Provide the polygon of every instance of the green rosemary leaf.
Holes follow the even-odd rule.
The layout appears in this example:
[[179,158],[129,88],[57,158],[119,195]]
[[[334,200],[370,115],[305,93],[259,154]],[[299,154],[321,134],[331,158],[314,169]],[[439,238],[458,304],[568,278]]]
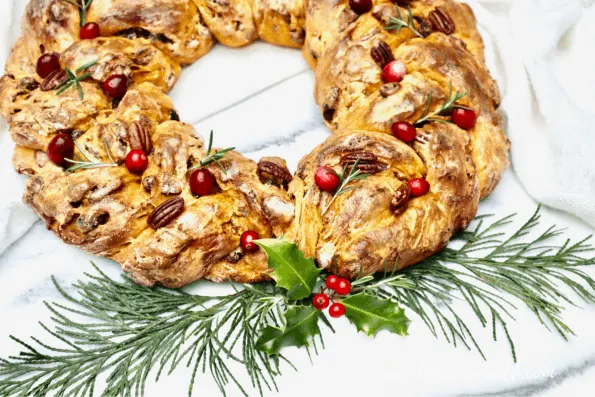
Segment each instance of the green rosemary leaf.
[[[327,205],[323,212],[324,215],[334,202],[337,197],[350,191],[353,190],[353,187],[347,187],[350,183],[359,180],[364,180],[368,178],[370,174],[362,173],[357,169],[360,159],[358,158],[350,169],[347,164],[344,166],[341,174],[338,174],[333,170],[329,168],[340,180],[340,184],[329,203]],[[348,167],[349,169],[349,173],[347,173]]]
[[415,26],[415,22],[411,8],[408,8],[408,12],[407,21],[403,18],[399,7],[397,4],[396,9],[397,13],[397,17],[391,17],[384,28],[386,30],[394,30],[397,35],[402,28],[407,28],[417,36],[423,39],[423,35],[417,30]]
[[403,309],[399,307],[397,303],[390,299],[381,299],[363,292],[358,294],[349,296],[341,301],[346,309],[346,316],[349,321],[356,326],[357,330],[363,332],[369,336],[375,336],[380,330],[386,330],[399,335],[407,335],[409,320],[404,313]]
[[281,239],[262,239],[255,242],[267,253],[269,267],[274,270],[270,275],[276,282],[278,286],[287,290],[287,296],[292,300],[300,300],[309,297],[312,293],[321,270],[316,267],[312,258],[306,258],[296,245],[285,240]]
[[311,306],[297,306],[289,309],[285,314],[285,326],[281,328],[275,327],[267,327],[261,330],[259,337],[256,343],[256,349],[271,355],[277,355],[283,347],[293,346],[298,347],[308,346],[309,342],[317,335],[320,335],[320,330],[318,324],[319,314],[320,312]]

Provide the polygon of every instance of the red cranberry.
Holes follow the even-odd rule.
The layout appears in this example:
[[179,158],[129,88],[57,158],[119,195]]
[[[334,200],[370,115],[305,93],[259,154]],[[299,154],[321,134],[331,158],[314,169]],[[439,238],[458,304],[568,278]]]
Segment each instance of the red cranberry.
[[337,286],[334,290],[340,295],[346,295],[350,292],[351,288],[351,284],[347,279],[343,278],[339,278]]
[[61,133],[57,133],[53,138],[48,145],[46,152],[50,160],[54,163],[58,165],[62,165],[67,158],[72,159],[73,158],[74,148],[75,147],[73,139],[69,134]]
[[416,135],[416,128],[411,124],[407,122],[403,121],[398,121],[393,124],[391,128],[393,136],[407,143],[411,142],[415,139]]
[[322,166],[317,169],[315,173],[315,183],[320,189],[324,191],[331,192],[335,191],[338,187],[340,183],[340,178],[331,168],[326,166]]
[[121,74],[117,74],[109,77],[103,84],[103,89],[113,98],[119,99],[123,98],[127,91],[128,85],[128,79],[125,75]]
[[338,276],[334,275],[329,275],[326,279],[325,283],[328,289],[334,290],[336,289],[340,278]]
[[373,4],[372,5],[372,0],[350,0],[349,3],[352,10],[356,13],[360,15],[368,12],[371,11]]
[[36,69],[37,74],[42,78],[46,78],[49,74],[56,70],[59,70],[61,66],[60,65],[59,58],[58,54],[54,53],[48,53],[39,57],[37,62]]
[[80,38],[81,40],[90,39],[94,39],[98,37],[100,33],[99,25],[98,24],[93,22],[88,22],[90,23],[87,23],[81,28],[80,33]]
[[329,311],[329,315],[333,318],[338,318],[344,315],[346,311],[345,306],[341,303],[334,303],[330,306]]
[[258,240],[260,238],[258,233],[257,232],[252,230],[249,230],[244,232],[241,236],[240,240],[240,244],[243,250],[249,252],[253,252],[257,250],[258,250],[258,246],[254,241],[254,240]]
[[317,310],[321,310],[325,309],[329,306],[330,302],[329,298],[326,294],[320,293],[314,296],[312,301],[313,305]]
[[213,188],[215,183],[215,179],[211,173],[211,172],[206,169],[196,169],[190,176],[189,183],[191,192],[196,195],[201,196],[205,196],[210,194]]
[[406,66],[402,61],[394,60],[386,65],[383,70],[382,78],[385,83],[400,82],[402,81],[404,77],[407,73]]
[[411,195],[415,197],[419,197],[424,195],[428,193],[430,186],[428,182],[425,179],[421,178],[416,178],[408,181]]
[[132,173],[141,174],[145,171],[148,166],[148,160],[147,156],[144,151],[138,149],[136,150],[131,150],[126,157],[125,164],[128,170]]
[[470,130],[475,126],[476,122],[476,114],[473,110],[469,109],[461,108],[455,108],[452,113],[451,118],[452,122],[456,124],[459,127],[466,130]]

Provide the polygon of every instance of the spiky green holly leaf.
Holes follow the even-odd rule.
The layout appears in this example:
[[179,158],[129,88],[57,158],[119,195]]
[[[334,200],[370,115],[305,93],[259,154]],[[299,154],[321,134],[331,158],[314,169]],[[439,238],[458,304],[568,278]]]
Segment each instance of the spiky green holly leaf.
[[289,298],[293,300],[299,300],[307,298],[311,295],[316,283],[316,281],[321,270],[316,267],[312,258],[305,258],[304,254],[298,249],[296,245],[282,239],[262,239],[255,242],[267,253],[269,267],[274,270],[270,275],[276,282],[278,286],[287,290]]
[[256,343],[256,349],[271,355],[278,354],[283,347],[293,346],[298,347],[306,346],[311,338],[320,333],[318,322],[320,312],[311,306],[299,306],[290,308],[285,314],[285,326],[283,329],[271,326],[263,328],[260,332],[259,337]]
[[408,326],[410,321],[406,316],[403,309],[399,307],[397,303],[390,299],[379,299],[365,293],[360,293],[343,299],[341,302],[346,308],[346,316],[351,323],[355,325],[358,330],[363,332],[369,336],[375,336],[380,330],[387,330],[393,333],[401,335],[407,335]]

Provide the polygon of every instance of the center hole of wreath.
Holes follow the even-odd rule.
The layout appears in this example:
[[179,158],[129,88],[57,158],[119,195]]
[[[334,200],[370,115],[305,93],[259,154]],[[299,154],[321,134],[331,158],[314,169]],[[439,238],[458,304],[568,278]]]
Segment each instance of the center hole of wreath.
[[255,160],[263,156],[283,156],[292,172],[296,168],[298,161],[328,136],[329,132],[325,125],[319,109],[314,100],[314,74],[303,59],[299,50],[278,47],[263,43],[255,43],[245,48],[233,49],[218,45],[208,54],[183,70],[178,82],[170,94],[182,121],[192,124],[206,140],[210,131],[214,130],[214,144],[217,148],[234,146],[243,154]]

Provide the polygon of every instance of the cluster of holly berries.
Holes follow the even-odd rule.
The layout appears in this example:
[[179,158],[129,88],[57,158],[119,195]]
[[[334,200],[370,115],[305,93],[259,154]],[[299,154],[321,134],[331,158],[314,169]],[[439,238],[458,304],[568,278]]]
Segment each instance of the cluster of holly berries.
[[326,288],[323,286],[321,293],[314,295],[312,302],[314,307],[318,310],[323,310],[329,307],[329,315],[334,318],[338,318],[344,315],[346,311],[345,306],[337,300],[336,296],[346,296],[351,290],[351,283],[347,279],[339,277],[335,275],[329,275],[326,279],[325,284]]

